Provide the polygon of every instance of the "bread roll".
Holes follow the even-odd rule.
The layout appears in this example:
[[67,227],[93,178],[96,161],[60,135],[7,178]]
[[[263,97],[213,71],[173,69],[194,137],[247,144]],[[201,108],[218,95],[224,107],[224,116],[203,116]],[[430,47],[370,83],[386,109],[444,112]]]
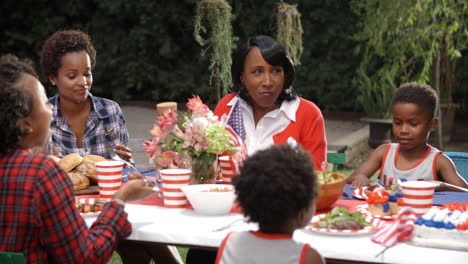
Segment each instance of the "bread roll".
[[60,158],[54,155],[48,155],[48,157],[49,157],[55,161],[57,164],[60,160]]
[[93,162],[106,161],[107,159],[99,155],[86,155],[85,157],[84,155],[84,160],[82,161],[87,162]]
[[76,171],[79,172],[88,178],[91,184],[97,184],[98,180],[97,177],[97,173],[96,169],[95,162],[107,160],[103,157],[98,155],[88,155],[84,157],[83,162],[76,167]]
[[74,189],[75,190],[80,190],[85,189],[89,187],[90,183],[87,177],[86,177],[80,173],[76,172],[69,172],[68,175],[72,181]]
[[62,158],[58,163],[58,164],[65,172],[69,172],[71,171],[83,161],[83,158],[77,153],[72,153]]

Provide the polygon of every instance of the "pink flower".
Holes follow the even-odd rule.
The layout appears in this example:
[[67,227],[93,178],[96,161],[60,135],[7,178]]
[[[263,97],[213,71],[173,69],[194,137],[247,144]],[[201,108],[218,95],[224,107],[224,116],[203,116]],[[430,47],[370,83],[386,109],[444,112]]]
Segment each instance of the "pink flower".
[[199,96],[197,96],[193,95],[195,96],[187,101],[186,107],[191,110],[191,112],[195,115],[204,115],[209,113],[210,112],[211,112],[207,105],[203,104],[203,103]]
[[177,168],[181,162],[181,160],[182,160],[180,156],[177,152],[171,150],[167,150],[169,151],[161,152],[156,158],[156,164],[160,166],[162,168]]
[[163,133],[163,132],[158,124],[155,124],[151,130],[150,133],[156,138],[158,138],[158,140],[162,137]]
[[177,123],[177,119],[176,112],[171,109],[167,109],[161,114],[163,115],[158,115],[159,121],[159,125],[163,133],[167,132],[170,129],[173,124]]
[[143,149],[144,151],[149,153],[149,158],[152,159],[156,156],[159,146],[158,148],[158,144],[159,138],[154,137],[153,140],[149,141],[145,141],[144,144]]
[[[226,119],[225,115],[218,122],[218,117],[214,115],[202,101],[199,96],[194,96],[187,103],[188,113],[179,113],[169,109],[158,115],[158,117],[150,132],[154,139],[144,142],[143,150],[148,153],[149,158],[155,161],[157,168],[173,168],[190,166],[190,162],[192,158],[201,158],[205,160],[216,161],[216,154],[220,151],[228,151],[232,147],[229,143],[223,142],[223,138],[228,137],[228,132],[222,129],[222,124]],[[214,129],[219,126],[221,130]],[[223,130],[226,135],[222,134]],[[217,137],[218,134],[222,136]]]

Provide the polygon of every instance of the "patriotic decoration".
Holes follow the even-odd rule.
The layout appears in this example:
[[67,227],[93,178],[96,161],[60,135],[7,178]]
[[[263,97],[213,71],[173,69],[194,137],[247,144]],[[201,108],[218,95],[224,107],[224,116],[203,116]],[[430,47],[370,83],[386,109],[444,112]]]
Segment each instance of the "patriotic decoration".
[[395,180],[395,178],[390,176],[388,176],[384,174],[384,175],[379,178],[380,180],[380,184],[382,184],[384,186],[392,186],[394,184]]
[[366,191],[368,187],[366,185],[365,187],[361,187],[353,190],[352,193],[352,194],[355,198],[365,200],[367,199],[367,195]]
[[412,233],[414,228],[414,224],[417,218],[412,208],[408,207],[404,207],[399,213],[396,220],[393,224],[386,226],[379,231],[372,239],[373,242],[380,244],[388,248],[393,246],[398,242],[402,242],[408,240]]
[[240,100],[238,100],[232,108],[227,118],[225,125],[225,129],[229,132],[231,144],[233,144],[239,151],[233,156],[238,163],[246,158],[248,154],[247,149],[245,142],[246,138],[246,134],[242,114],[240,104]]

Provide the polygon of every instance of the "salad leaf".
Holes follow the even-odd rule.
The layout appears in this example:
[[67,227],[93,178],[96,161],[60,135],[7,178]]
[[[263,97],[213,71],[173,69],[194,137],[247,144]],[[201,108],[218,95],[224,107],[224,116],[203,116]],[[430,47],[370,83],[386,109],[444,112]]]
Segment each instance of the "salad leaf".
[[329,225],[337,221],[353,221],[358,222],[362,224],[372,226],[372,224],[366,221],[364,215],[360,212],[356,211],[351,213],[346,208],[336,207],[335,207],[328,213],[319,221],[317,222],[315,226],[321,228],[325,228],[329,227]]

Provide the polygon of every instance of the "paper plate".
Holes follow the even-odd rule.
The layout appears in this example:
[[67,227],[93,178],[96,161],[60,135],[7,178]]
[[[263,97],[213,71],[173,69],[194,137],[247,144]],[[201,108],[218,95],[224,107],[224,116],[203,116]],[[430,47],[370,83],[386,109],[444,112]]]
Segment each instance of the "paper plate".
[[380,219],[369,216],[365,216],[365,220],[371,223],[374,226],[366,226],[362,229],[348,230],[344,230],[324,228],[319,228],[315,226],[319,220],[326,216],[323,214],[319,214],[321,215],[314,216],[311,221],[305,228],[310,231],[327,235],[344,236],[352,236],[372,234],[372,233],[376,232],[389,223]]
[[364,204],[356,206],[356,210],[362,213],[367,216],[369,216],[380,219],[387,220],[395,220],[397,215],[388,216],[384,216],[376,215],[372,214],[369,210],[368,204]]

